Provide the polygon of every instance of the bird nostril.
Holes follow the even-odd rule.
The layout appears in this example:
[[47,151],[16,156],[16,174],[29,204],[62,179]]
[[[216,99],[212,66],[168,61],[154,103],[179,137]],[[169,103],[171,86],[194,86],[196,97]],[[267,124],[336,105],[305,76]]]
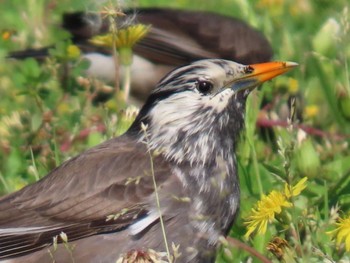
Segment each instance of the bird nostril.
[[254,68],[248,65],[248,67],[247,65],[244,69],[244,73],[246,74],[249,74],[254,72]]

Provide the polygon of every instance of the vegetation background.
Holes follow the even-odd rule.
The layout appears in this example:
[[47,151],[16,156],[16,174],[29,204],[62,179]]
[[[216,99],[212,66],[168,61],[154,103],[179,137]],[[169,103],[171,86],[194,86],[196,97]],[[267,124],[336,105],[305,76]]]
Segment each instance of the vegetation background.
[[[350,135],[350,80],[349,76],[350,48],[350,5],[348,0],[329,1],[325,0],[172,0],[141,0],[126,2],[129,6],[157,6],[211,11],[217,13],[240,18],[262,31],[271,42],[277,60],[295,61],[301,64],[299,68],[266,84],[250,98],[247,107],[246,130],[243,134],[238,153],[242,198],[240,215],[230,234],[275,262],[350,262],[350,175],[349,139]],[[9,193],[37,180],[62,162],[84,150],[124,131],[131,122],[134,114],[129,105],[120,102],[117,95],[104,104],[94,104],[96,90],[76,79],[83,73],[87,65],[66,51],[69,46],[68,34],[58,27],[63,12],[78,10],[100,11],[109,4],[103,1],[61,0],[14,0],[0,2],[1,17],[0,62],[0,194]],[[54,44],[51,58],[41,64],[34,60],[15,61],[6,59],[8,52],[30,47],[35,48]],[[251,259],[251,253],[224,244],[216,261],[221,262],[244,262]],[[288,101],[296,101],[291,108],[297,117],[288,122]],[[73,70],[66,72],[64,65],[68,62],[74,64]],[[286,189],[295,190],[289,198]],[[296,184],[306,176],[308,181]],[[253,232],[248,238],[247,227]],[[101,89],[108,89],[108,85],[102,85]],[[253,262],[260,262],[253,257]]]

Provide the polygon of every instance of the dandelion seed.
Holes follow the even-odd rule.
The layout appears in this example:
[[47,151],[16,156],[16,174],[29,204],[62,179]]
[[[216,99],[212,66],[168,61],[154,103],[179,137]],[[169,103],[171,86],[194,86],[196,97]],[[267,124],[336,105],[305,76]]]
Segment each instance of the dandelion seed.
[[110,4],[110,6],[105,7],[104,6],[103,11],[99,12],[104,16],[104,18],[108,17],[112,17],[125,16],[125,14],[124,13],[120,11],[115,9],[112,4],[111,6]]
[[330,231],[326,233],[336,238],[336,243],[338,246],[343,242],[345,242],[345,247],[346,251],[350,251],[350,217],[347,217],[343,218],[339,218],[338,222],[334,224],[338,227],[337,228],[331,231]]

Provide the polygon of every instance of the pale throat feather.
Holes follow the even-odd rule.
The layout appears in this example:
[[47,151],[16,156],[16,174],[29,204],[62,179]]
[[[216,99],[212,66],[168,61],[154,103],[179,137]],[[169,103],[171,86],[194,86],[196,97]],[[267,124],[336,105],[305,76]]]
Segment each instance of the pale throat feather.
[[191,163],[204,164],[215,156],[219,156],[223,158],[227,158],[228,153],[232,154],[233,138],[227,138],[226,142],[222,140],[221,132],[229,128],[230,116],[227,110],[227,106],[233,93],[229,88],[215,96],[203,96],[192,91],[187,91],[174,94],[166,100],[160,102],[150,111],[149,134],[149,143],[151,149],[161,151],[167,158],[179,163],[187,160]]

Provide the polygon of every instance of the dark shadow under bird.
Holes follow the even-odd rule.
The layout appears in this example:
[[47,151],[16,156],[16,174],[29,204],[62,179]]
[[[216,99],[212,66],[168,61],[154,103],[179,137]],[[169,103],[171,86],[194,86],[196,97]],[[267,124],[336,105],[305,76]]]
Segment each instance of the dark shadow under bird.
[[[121,28],[134,23],[141,23],[151,26],[149,33],[135,45],[132,69],[132,81],[131,85],[132,93],[136,98],[144,101],[158,81],[167,73],[175,67],[201,59],[212,58],[218,58],[230,60],[245,64],[259,63],[269,61],[272,56],[272,49],[267,39],[259,32],[241,20],[209,12],[180,10],[161,8],[141,8],[136,10],[125,10],[126,16],[116,18],[117,27]],[[88,41],[94,36],[107,33],[109,26],[108,18],[104,18],[96,13],[90,13],[76,12],[63,15],[62,27],[72,34],[72,42],[79,46],[84,53],[84,57],[90,61],[90,66],[87,70],[87,74],[112,83],[115,78],[115,68],[110,49],[95,46]],[[37,50],[27,50],[10,53],[9,57],[20,59],[28,57],[42,58],[48,56],[48,48]]]
[[[163,219],[168,246],[174,244],[179,247],[176,262],[213,262],[220,238],[228,233],[239,207],[239,186],[235,155],[235,147],[244,123],[245,101],[250,92],[260,84],[295,67],[297,63],[287,62],[274,62],[246,65],[219,59],[210,59],[195,62],[172,71],[162,79],[151,93],[136,119],[125,134],[96,146],[65,162],[40,180],[0,199],[0,259],[7,263],[28,262],[113,262],[126,257],[134,250],[146,255],[150,249],[157,252],[166,252],[161,223]],[[62,231],[68,237],[69,247],[62,243]],[[159,196],[160,206],[156,204],[156,192]],[[56,236],[58,247],[52,245]]]

